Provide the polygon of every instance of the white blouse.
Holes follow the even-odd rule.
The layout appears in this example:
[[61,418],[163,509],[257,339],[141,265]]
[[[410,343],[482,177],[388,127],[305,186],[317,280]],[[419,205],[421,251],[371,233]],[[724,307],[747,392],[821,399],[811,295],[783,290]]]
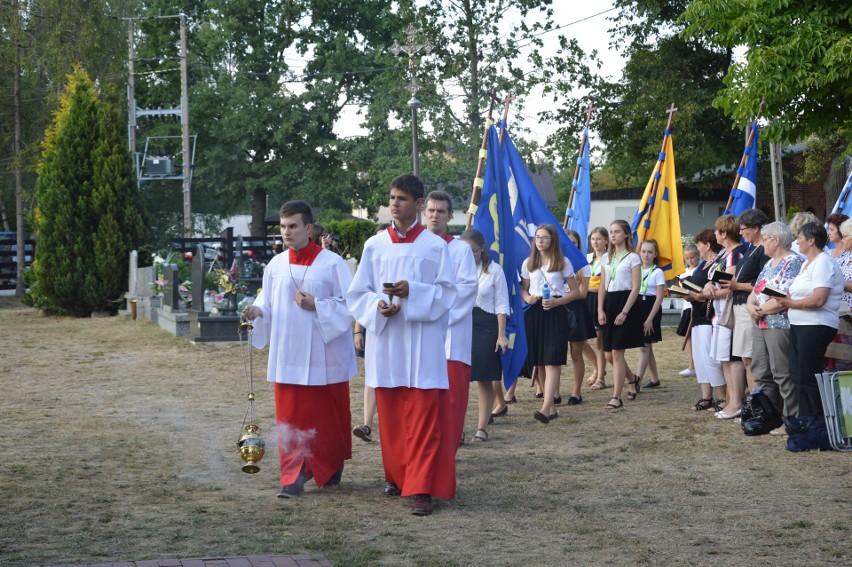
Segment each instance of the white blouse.
[[625,252],[610,259],[604,269],[605,281],[605,288],[608,292],[629,291],[633,289],[632,269],[637,266],[641,266],[641,258],[634,252]]
[[792,308],[788,310],[788,317],[791,325],[823,325],[837,329],[839,325],[839,311],[841,304],[841,299],[845,280],[837,263],[824,251],[812,261],[805,263],[789,288],[790,297],[795,300],[807,298],[813,295],[813,289],[825,287],[829,289],[827,301],[822,307],[813,309],[804,309]]
[[572,264],[568,258],[564,258],[565,266],[562,272],[548,271],[550,264],[541,267],[533,272],[529,271],[528,266],[529,258],[523,261],[521,272],[521,277],[530,281],[529,291],[530,295],[537,296],[542,296],[542,290],[545,279],[550,287],[553,296],[565,296],[568,292],[567,279],[574,276],[575,274]]
[[[643,296],[656,297],[657,293],[657,286],[665,285],[665,280],[663,271],[655,266],[647,270],[643,267],[641,268],[640,277],[640,294]],[[642,294],[642,291],[645,287],[647,282],[647,288]]]
[[494,262],[490,262],[487,271],[478,266],[479,274],[479,282],[478,293],[476,299],[475,306],[491,314],[504,314],[508,316],[510,312],[508,289],[504,273],[501,267]]

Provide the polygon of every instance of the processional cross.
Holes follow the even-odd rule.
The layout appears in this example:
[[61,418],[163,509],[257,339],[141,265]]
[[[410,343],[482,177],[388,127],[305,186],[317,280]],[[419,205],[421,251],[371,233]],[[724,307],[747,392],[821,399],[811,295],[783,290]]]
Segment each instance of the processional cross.
[[426,54],[430,54],[433,46],[428,39],[422,44],[417,44],[416,37],[419,31],[411,23],[406,30],[407,40],[405,45],[400,45],[396,40],[388,50],[396,56],[399,56],[401,52],[407,54],[409,60],[408,65],[410,80],[407,88],[413,97],[419,89],[416,77],[416,61],[415,56],[422,51]]

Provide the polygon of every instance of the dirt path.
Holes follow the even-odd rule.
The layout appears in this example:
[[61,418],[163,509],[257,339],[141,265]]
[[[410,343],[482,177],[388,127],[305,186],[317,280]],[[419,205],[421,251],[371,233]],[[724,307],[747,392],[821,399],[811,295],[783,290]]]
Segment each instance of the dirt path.
[[[257,476],[243,474],[234,448],[246,408],[243,358],[239,345],[194,344],[171,336],[147,322],[119,318],[95,319],[46,318],[8,298],[0,298],[0,411],[4,426],[0,467],[0,565],[16,566],[187,557],[281,554],[319,551],[339,565],[453,565],[674,564],[713,565],[744,560],[753,565],[848,564],[852,556],[852,455],[836,453],[790,454],[779,437],[745,438],[736,425],[687,409],[698,396],[694,380],[676,377],[685,360],[679,341],[669,332],[657,353],[664,385],[612,415],[602,409],[609,392],[584,392],[585,405],[560,408],[561,419],[545,427],[530,417],[537,406],[525,383],[519,389],[519,402],[489,430],[489,443],[463,447],[458,456],[459,498],[440,503],[431,518],[411,517],[407,502],[383,497],[380,446],[356,441],[340,488],[318,491],[312,484],[303,498],[293,501],[276,500],[277,475],[271,390],[265,383],[257,388],[260,426],[270,448]],[[359,421],[363,379],[352,381],[352,414]],[[470,437],[475,426],[476,389],[472,389],[467,431]],[[263,382],[265,355],[258,355],[255,380]],[[562,373],[565,394],[570,367]]]

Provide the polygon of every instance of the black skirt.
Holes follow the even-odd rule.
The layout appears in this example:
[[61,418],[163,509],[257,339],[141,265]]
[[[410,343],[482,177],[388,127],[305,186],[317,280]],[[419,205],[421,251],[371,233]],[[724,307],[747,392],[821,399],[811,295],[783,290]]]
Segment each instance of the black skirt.
[[568,342],[582,342],[596,337],[595,327],[585,299],[579,299],[565,305],[565,309],[573,314],[574,327],[569,327],[568,338]]
[[625,350],[644,346],[643,332],[641,315],[637,301],[628,313],[626,319],[622,325],[618,326],[614,324],[616,317],[622,312],[630,294],[629,290],[609,292],[605,295],[604,308],[607,324],[602,327],[603,351],[608,352],[615,350]]
[[644,323],[651,311],[656,300],[656,296],[644,296],[640,295],[637,300],[640,308],[641,320],[643,327],[642,332],[645,344],[657,343],[662,341],[661,325],[662,317],[662,304],[654,317],[652,333],[649,335],[644,334]]
[[474,307],[472,330],[473,334],[471,360],[471,381],[498,381],[502,379],[502,366],[500,352],[495,350],[499,328],[497,315],[489,313],[478,307]]
[[686,337],[689,329],[689,326],[692,313],[692,309],[688,308],[682,312],[682,313],[676,332],[677,336]]
[[525,333],[527,341],[528,353],[527,362],[530,367],[539,366],[561,366],[567,364],[568,350],[568,319],[564,308],[559,307],[545,311],[539,300],[525,312]]
[[598,318],[598,292],[589,291],[585,300],[587,307],[589,313],[595,330],[597,331],[601,329]]

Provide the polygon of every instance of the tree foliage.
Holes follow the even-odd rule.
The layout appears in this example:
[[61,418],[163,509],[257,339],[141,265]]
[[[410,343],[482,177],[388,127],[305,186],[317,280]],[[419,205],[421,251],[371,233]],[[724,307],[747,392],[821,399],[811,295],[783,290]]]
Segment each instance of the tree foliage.
[[[586,100],[597,109],[592,125],[605,148],[606,168],[624,182],[636,182],[645,178],[652,167],[661,144],[668,116],[666,111],[673,103],[679,111],[673,117],[672,130],[677,150],[678,175],[689,177],[706,172],[720,165],[734,164],[742,151],[742,138],[730,119],[711,105],[715,94],[723,85],[721,80],[730,63],[731,50],[710,45],[697,39],[685,40],[677,35],[682,26],[676,20],[687,4],[686,0],[618,0],[614,3],[621,10],[613,19],[613,45],[624,50],[627,59],[622,76],[611,79],[593,75],[578,62],[551,62],[553,67],[572,65],[578,68],[573,74],[583,80],[576,86],[590,90]],[[576,141],[583,117],[578,100],[574,99],[543,114],[547,117],[558,118],[564,124],[549,141],[571,160],[576,154]],[[552,90],[554,102],[565,101],[564,92],[571,92],[568,84],[561,84]],[[579,46],[570,46],[576,54]],[[593,53],[589,64],[595,62]]]
[[38,243],[33,271],[34,282],[27,297],[29,303],[48,312],[83,316],[99,310],[113,309],[126,280],[128,251],[140,244],[143,228],[139,204],[130,172],[130,156],[119,127],[121,113],[111,102],[100,99],[96,87],[85,71],[78,67],[69,77],[66,89],[60,98],[60,107],[47,134],[42,160],[38,168],[36,227]]
[[769,139],[796,142],[812,134],[824,137],[839,136],[849,141],[852,137],[852,3],[829,0],[771,0],[695,0],[689,4],[680,20],[686,27],[682,35],[725,50],[745,45],[745,57],[731,65],[724,77],[724,87],[718,91],[714,104],[743,125],[751,120],[761,100],[765,98],[763,114],[770,122],[763,134]]

